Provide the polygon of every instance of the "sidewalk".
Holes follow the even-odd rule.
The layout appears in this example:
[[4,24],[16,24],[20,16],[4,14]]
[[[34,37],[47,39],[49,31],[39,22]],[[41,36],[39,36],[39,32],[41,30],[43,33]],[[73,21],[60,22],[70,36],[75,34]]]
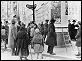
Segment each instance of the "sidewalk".
[[[43,59],[41,60],[81,60],[81,58],[76,58],[75,54],[77,54],[77,47],[75,46],[75,42],[72,42],[73,47],[74,48],[72,49],[71,45],[70,47],[67,47],[67,52],[65,46],[64,48],[60,48],[54,47],[54,53],[55,51],[56,55],[50,55],[49,53],[45,53],[47,52],[47,45],[45,45],[44,49],[45,49],[43,53],[42,52],[43,56]],[[10,49],[8,49],[4,52],[1,51],[1,60],[19,60],[19,57],[17,56],[11,56],[11,52]],[[33,60],[34,58],[34,52],[32,48],[31,51]],[[29,53],[28,59],[31,60],[32,60],[31,57],[31,55]],[[73,52],[73,49],[75,50]],[[3,50],[2,48],[1,50]]]

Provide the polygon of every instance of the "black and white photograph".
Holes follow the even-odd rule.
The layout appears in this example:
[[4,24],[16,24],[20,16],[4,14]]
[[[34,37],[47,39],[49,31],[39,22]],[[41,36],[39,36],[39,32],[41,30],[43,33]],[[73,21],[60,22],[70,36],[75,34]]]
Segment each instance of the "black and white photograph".
[[53,0],[55,1],[1,1],[1,60],[81,60],[81,1],[57,1]]

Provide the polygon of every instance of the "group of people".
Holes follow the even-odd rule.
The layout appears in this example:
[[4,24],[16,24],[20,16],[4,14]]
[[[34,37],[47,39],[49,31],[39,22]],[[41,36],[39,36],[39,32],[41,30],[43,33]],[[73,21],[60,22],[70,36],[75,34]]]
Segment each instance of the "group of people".
[[69,22],[68,26],[68,30],[71,41],[76,41],[76,45],[78,49],[78,54],[75,55],[77,56],[81,56],[81,21],[78,21],[76,25],[76,20],[74,20],[73,19],[72,24],[70,20],[68,20],[68,24]]
[[[54,24],[56,20],[52,19],[51,19],[49,24],[48,25],[49,20],[45,20],[46,23],[44,25],[42,21],[41,23],[37,25],[34,21],[32,21],[29,23],[28,24],[27,28],[26,25],[20,21],[18,21],[18,25],[17,23],[16,25],[17,19],[15,18],[11,20],[11,23],[9,27],[8,25],[8,21],[5,21],[5,25],[7,26],[2,26],[1,24],[1,29],[2,29],[1,33],[3,33],[3,27],[6,27],[4,29],[5,31],[4,32],[5,34],[2,34],[1,35],[2,38],[1,39],[2,41],[0,42],[5,41],[5,49],[7,49],[6,43],[7,45],[8,43],[8,48],[11,48],[11,52],[12,50],[11,54],[14,55],[19,55],[20,59],[22,60],[24,57],[27,61],[28,58],[27,58],[29,54],[29,48],[28,48],[30,44],[32,46],[30,47],[34,49],[36,59],[42,59],[42,53],[44,50],[44,42],[47,46],[48,44],[48,49],[47,53],[49,53],[53,55],[55,55],[55,53],[53,53],[53,49],[55,45],[56,46],[57,45],[56,36],[55,28]],[[7,37],[7,38],[4,37],[8,36]],[[6,36],[6,32],[7,34]],[[46,39],[46,43],[45,41]],[[2,25],[2,22],[1,23]]]
[[[36,59],[42,59],[42,53],[44,50],[44,42],[47,46],[48,45],[47,53],[52,54],[50,55],[55,55],[57,54],[53,52],[54,46],[57,46],[57,37],[54,24],[56,20],[53,19],[53,18],[50,20],[45,20],[46,23],[44,25],[42,21],[41,23],[37,25],[35,22],[36,21],[30,21],[32,22],[28,23],[27,28],[25,24],[20,21],[19,21],[15,18],[16,19],[12,19],[10,26],[9,28],[8,23],[8,21],[5,21],[5,26],[2,26],[1,24],[1,30],[2,28],[1,33],[2,33],[1,35],[1,39],[2,41],[0,42],[5,41],[5,49],[7,49],[7,46],[6,46],[8,43],[8,48],[11,48],[12,54],[12,55],[16,55],[20,57],[21,61],[24,57],[26,61],[27,60],[29,55],[29,46],[30,44],[32,49],[33,48],[34,50]],[[77,56],[81,55],[81,50],[80,52],[81,46],[81,22],[79,22],[80,27],[79,25],[78,28],[80,29],[76,30],[75,29],[76,25],[73,25],[75,24],[75,20],[73,20],[73,24],[71,24],[69,19],[68,31],[71,39],[72,40],[76,40],[76,45],[78,48],[78,52]],[[16,24],[17,20],[18,22],[17,27]],[[2,25],[2,22],[1,23]],[[6,30],[3,30],[4,29]]]

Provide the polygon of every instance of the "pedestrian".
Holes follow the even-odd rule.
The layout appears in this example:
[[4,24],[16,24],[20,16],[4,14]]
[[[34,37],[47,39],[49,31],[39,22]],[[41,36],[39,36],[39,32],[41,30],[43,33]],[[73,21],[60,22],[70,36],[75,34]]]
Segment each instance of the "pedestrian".
[[48,24],[49,20],[45,20],[44,29],[44,41],[47,36],[48,32]]
[[72,41],[76,41],[75,37],[76,35],[75,25],[76,21],[75,20],[71,21],[74,23],[72,25],[71,23],[70,30],[70,37]]
[[70,22],[72,21],[68,20],[68,27],[69,37],[70,35],[70,29],[71,23]]
[[41,34],[43,37],[44,33],[44,25],[42,20],[39,30],[40,29]]
[[9,28],[9,32],[8,43],[8,47],[11,48],[12,52],[12,55],[15,55],[15,46],[16,42],[15,42],[17,34],[17,30],[15,26],[15,22],[14,18],[11,22],[11,24]]
[[81,56],[81,22],[78,24],[80,25],[76,36],[75,35],[76,41],[76,45],[78,50],[78,54],[75,55],[77,56]]
[[18,32],[21,26],[21,21],[18,21],[17,28],[17,32]]
[[4,25],[5,29],[5,49],[8,47],[6,45],[8,44],[8,40],[9,30],[8,21],[5,21],[5,27]]
[[53,54],[53,50],[54,46],[57,46],[57,38],[55,30],[55,28],[54,24],[56,20],[53,19],[53,17],[50,21],[50,23],[48,29],[48,35],[46,41],[46,45],[48,45],[48,49],[47,53],[49,53],[53,55],[57,55],[54,53]]
[[42,57],[42,53],[44,49],[44,46],[43,41],[44,43],[43,38],[38,28],[36,28],[34,35],[34,36],[31,43],[33,44],[32,47],[33,45],[35,55],[35,59],[38,59],[38,57],[41,61]]
[[[71,27],[70,29],[71,25],[71,22],[72,21],[68,20],[68,30],[69,36],[70,38],[71,30],[70,31]],[[69,40],[70,45],[71,44],[71,40]]]
[[29,51],[28,46],[30,43],[29,37],[26,31],[25,32],[25,27],[21,26],[21,27],[18,33],[17,34],[16,43],[17,41],[17,47],[18,51],[17,49],[18,53],[18,54],[21,60],[23,59],[21,58],[25,58],[26,59],[26,61],[29,54]]

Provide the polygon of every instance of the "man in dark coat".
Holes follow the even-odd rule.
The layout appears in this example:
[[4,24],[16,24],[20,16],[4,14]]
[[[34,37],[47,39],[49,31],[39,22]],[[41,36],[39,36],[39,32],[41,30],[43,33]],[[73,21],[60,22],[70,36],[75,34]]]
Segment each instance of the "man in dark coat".
[[17,29],[17,33],[20,29],[21,25],[21,21],[18,21]]
[[75,40],[76,41],[75,37],[76,35],[75,24],[76,21],[75,20],[71,21],[74,23],[72,25],[71,23],[70,30],[70,37],[72,41]]
[[26,31],[25,32],[25,27],[23,26],[22,25],[17,35],[16,41],[17,43],[17,50],[18,54],[20,57],[20,59],[25,58],[26,60],[29,54],[28,46],[30,43],[29,37]]
[[[68,32],[70,37],[71,31],[70,32],[71,23],[70,22],[72,21],[68,20]],[[71,43],[71,41],[69,40],[70,45]]]
[[40,25],[40,30],[42,37],[44,34],[44,27],[43,20]]
[[48,46],[48,51],[47,52],[53,55],[55,55],[55,53],[53,53],[53,50],[54,46],[57,46],[57,42],[56,37],[55,27],[54,24],[56,20],[52,19],[51,18],[50,23],[48,29],[48,34],[47,38],[46,43]]
[[68,30],[70,36],[70,28],[71,24],[69,19],[68,22]]
[[44,41],[48,33],[48,21],[50,20],[45,20],[46,23],[44,25]]
[[6,45],[7,43],[8,45],[8,40],[9,30],[8,21],[5,21],[5,27],[4,25],[5,29],[5,50],[7,48]]

